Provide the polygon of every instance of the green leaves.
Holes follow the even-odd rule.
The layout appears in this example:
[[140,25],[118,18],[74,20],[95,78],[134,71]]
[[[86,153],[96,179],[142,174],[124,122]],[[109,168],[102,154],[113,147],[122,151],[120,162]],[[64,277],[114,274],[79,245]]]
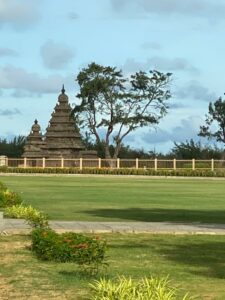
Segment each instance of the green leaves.
[[72,232],[69,232],[61,234],[56,233],[54,230],[48,228],[48,229],[40,228],[33,230],[31,235],[32,239],[32,251],[36,254],[39,259],[50,261],[62,262],[70,262],[78,264],[80,270],[91,275],[98,274],[99,268],[106,265],[105,260],[105,254],[107,249],[105,240],[101,239],[97,236],[91,237],[85,235]]
[[97,281],[90,285],[94,294],[89,298],[92,300],[179,300],[177,299],[184,300],[193,299],[186,294],[184,297],[177,297],[177,290],[170,285],[170,281],[166,278],[155,278],[151,277],[149,278],[146,277],[136,281],[129,277],[129,279],[123,276],[113,280],[108,280],[103,278]]
[[1,183],[0,185],[0,207],[10,207],[16,205],[20,205],[22,203],[22,199],[21,199],[20,195],[6,188],[5,190],[4,185],[1,186]]
[[10,207],[7,207],[4,212],[4,216],[11,218],[21,219],[25,219],[28,225],[29,224],[31,227],[36,228],[48,228],[49,226],[47,216],[43,213],[36,209],[31,206],[24,206],[20,204],[21,205],[14,205]]
[[75,107],[73,112],[77,121],[82,128],[89,129],[90,133],[95,136],[97,143],[101,142],[100,133],[105,132],[104,143],[105,141],[105,158],[112,157],[109,150],[110,144],[114,142],[115,149],[113,158],[117,158],[123,139],[131,132],[140,127],[156,125],[167,112],[168,107],[166,102],[171,96],[168,86],[170,81],[171,73],[165,74],[155,70],[148,73],[141,71],[135,73],[128,78],[124,77],[121,70],[118,70],[114,67],[106,66],[102,66],[95,63],[91,63],[79,73],[76,79],[80,87],[80,91],[77,96],[82,102]]
[[216,139],[216,141],[225,143],[225,101],[224,99],[223,101],[221,97],[213,103],[210,102],[208,109],[208,113],[205,120],[205,125],[201,126],[200,125],[200,129],[199,136],[206,137],[209,139],[214,138]]

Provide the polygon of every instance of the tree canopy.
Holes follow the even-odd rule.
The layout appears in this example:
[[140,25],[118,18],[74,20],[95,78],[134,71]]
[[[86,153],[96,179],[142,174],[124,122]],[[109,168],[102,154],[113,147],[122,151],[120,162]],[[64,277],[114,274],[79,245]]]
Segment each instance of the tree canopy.
[[223,101],[221,97],[213,103],[211,101],[209,104],[208,110],[208,114],[206,115],[205,124],[206,125],[201,126],[200,129],[199,136],[205,137],[209,139],[215,138],[217,142],[220,142],[225,143],[225,101],[224,99]]
[[[77,96],[82,102],[74,108],[73,112],[76,120],[81,128],[88,128],[92,136],[94,136],[97,143],[101,144],[102,138],[104,141],[104,150],[106,158],[117,158],[121,148],[124,138],[137,129],[141,127],[149,126],[153,126],[159,123],[160,119],[166,115],[168,107],[167,101],[171,96],[169,85],[171,73],[164,73],[154,70],[148,73],[141,71],[132,74],[127,78],[124,77],[121,70],[118,70],[114,67],[99,65],[95,63],[90,63],[87,68],[83,68],[76,78],[80,88],[80,91]],[[110,145],[114,146],[113,155],[110,151]]]
[[5,155],[9,157],[21,157],[25,143],[26,139],[26,137],[20,135],[16,137],[9,141],[6,139],[0,139],[0,155]]
[[175,142],[170,154],[171,157],[174,157],[178,159],[194,159],[192,158],[199,159],[210,159],[214,158],[216,159],[220,159],[222,155],[222,150],[218,148],[214,145],[215,146],[206,145],[202,145],[201,141],[195,142],[192,138],[190,141],[186,140],[185,142],[177,143]]

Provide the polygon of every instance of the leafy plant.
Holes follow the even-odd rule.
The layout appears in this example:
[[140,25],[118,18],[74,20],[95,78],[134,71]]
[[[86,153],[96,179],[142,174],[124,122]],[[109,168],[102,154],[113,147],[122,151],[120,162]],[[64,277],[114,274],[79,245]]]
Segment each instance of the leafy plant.
[[49,226],[47,218],[47,216],[41,212],[31,206],[15,205],[6,208],[4,212],[4,216],[12,218],[23,219],[25,219],[28,224],[32,227],[36,228],[38,228],[36,227],[45,228]]
[[22,203],[22,199],[20,195],[16,193],[9,190],[10,189],[5,189],[5,187],[3,184],[2,189],[0,192],[0,207],[8,207],[16,205],[20,205]]
[[6,185],[1,182],[0,183],[0,192],[7,190],[7,189]]
[[145,277],[138,281],[136,281],[131,278],[127,278],[123,276],[124,277],[119,277],[115,280],[100,279],[99,281],[96,281],[92,284],[90,284],[92,291],[91,300],[179,300],[187,300],[192,299],[187,294],[181,298],[177,296],[177,290],[170,286],[170,282],[167,277],[162,279],[150,277],[150,278]]
[[90,274],[96,274],[99,270],[99,268],[105,265],[106,241],[98,238],[99,237],[89,237],[85,235],[71,232],[61,234],[57,234],[56,232],[51,229],[36,229],[32,231],[32,249],[39,259],[51,261],[62,262],[73,262],[77,264],[80,268],[83,271]]

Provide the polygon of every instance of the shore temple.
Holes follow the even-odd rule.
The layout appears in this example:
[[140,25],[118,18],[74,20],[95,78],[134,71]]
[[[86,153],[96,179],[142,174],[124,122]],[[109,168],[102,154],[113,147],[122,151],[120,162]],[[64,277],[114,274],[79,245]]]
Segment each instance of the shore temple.
[[27,138],[27,140],[24,148],[24,152],[22,156],[31,159],[45,158],[50,159],[64,158],[68,159],[79,158],[96,158],[97,156],[96,151],[87,151],[84,146],[82,142],[81,136],[78,129],[72,116],[72,109],[69,103],[68,97],[65,93],[64,85],[58,98],[58,101],[55,107],[50,119],[49,124],[44,135],[42,135],[40,126],[36,119],[31,129],[31,131]]

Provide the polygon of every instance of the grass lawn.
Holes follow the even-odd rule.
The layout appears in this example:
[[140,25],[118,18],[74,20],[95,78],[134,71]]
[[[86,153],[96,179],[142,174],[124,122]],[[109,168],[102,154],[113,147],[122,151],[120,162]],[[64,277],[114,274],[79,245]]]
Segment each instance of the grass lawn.
[[[108,258],[109,268],[105,274],[108,278],[112,278],[118,275],[124,275],[136,278],[153,275],[153,276],[162,277],[169,275],[173,286],[182,288],[182,295],[188,291],[193,295],[199,296],[195,299],[220,300],[225,300],[225,236],[185,236],[163,235],[131,235],[109,234],[103,236],[107,239],[109,247],[108,254]],[[88,285],[93,279],[81,277],[76,268],[73,264],[61,264],[38,261],[26,246],[30,245],[30,240],[28,236],[18,236],[0,237],[0,299],[4,300],[19,299],[41,299],[45,300],[50,299],[71,299],[75,300],[86,299],[86,296],[90,293]]]
[[49,214],[51,219],[91,221],[164,221],[187,222],[225,223],[225,181],[221,180],[201,180],[195,179],[191,180],[179,179],[160,179],[117,177],[70,177],[62,176],[58,177],[30,176],[0,176],[0,181],[4,182],[9,188],[22,194],[25,203],[29,204]]

